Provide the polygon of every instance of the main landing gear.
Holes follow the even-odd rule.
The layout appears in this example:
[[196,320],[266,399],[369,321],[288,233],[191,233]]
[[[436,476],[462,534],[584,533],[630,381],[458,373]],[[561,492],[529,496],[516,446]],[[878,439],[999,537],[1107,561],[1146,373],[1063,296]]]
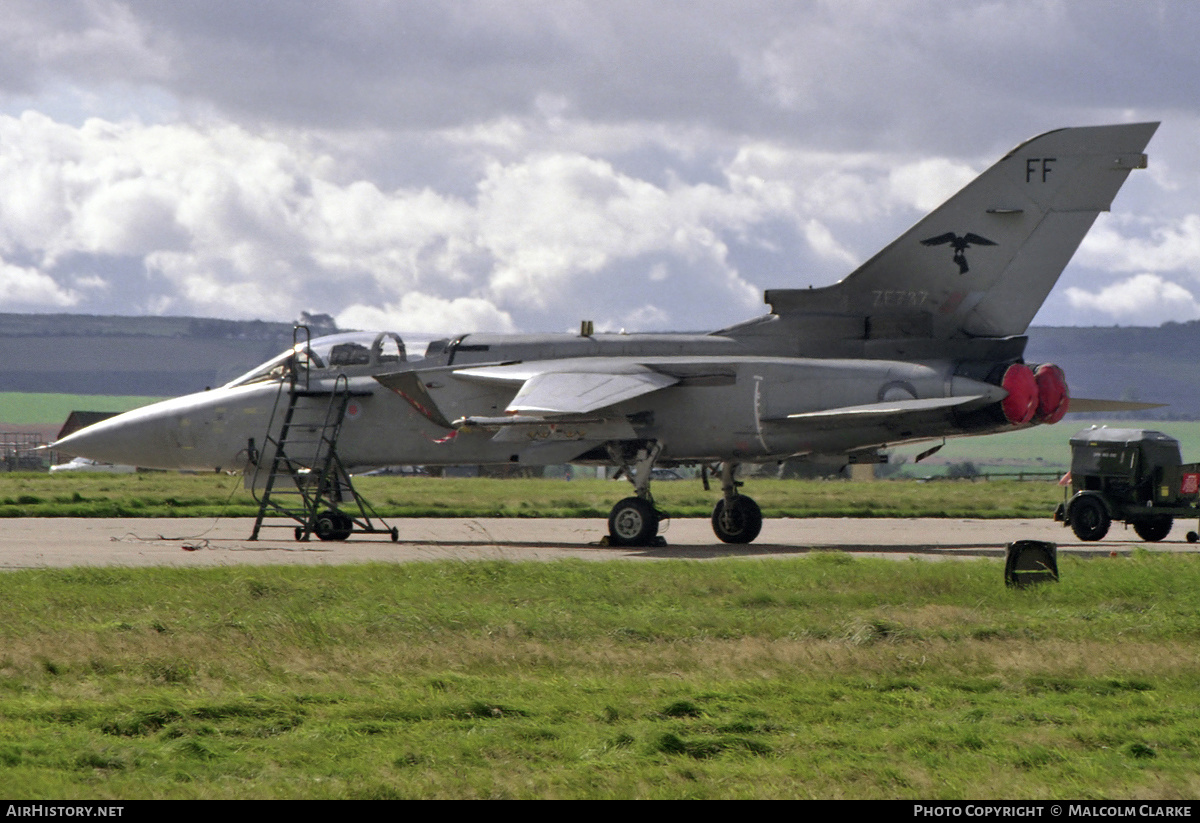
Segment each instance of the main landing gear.
[[[607,545],[628,546],[664,546],[666,541],[658,535],[659,523],[666,515],[655,507],[649,487],[653,466],[662,448],[660,444],[651,442],[631,455],[623,455],[613,452],[613,457],[621,463],[622,470],[634,486],[635,496],[624,498],[613,507],[608,518],[609,533]],[[763,520],[760,508],[753,499],[738,492],[742,484],[735,477],[739,464],[731,462],[721,463],[722,491],[723,495],[714,508],[711,519],[714,532],[721,541],[732,544],[748,544],[760,534]],[[709,488],[705,474],[705,489]]]
[[658,536],[658,528],[663,514],[656,509],[649,489],[652,467],[662,448],[657,442],[652,442],[637,450],[632,462],[622,459],[622,469],[633,485],[636,496],[624,498],[613,507],[608,518],[610,545],[629,546],[665,546],[665,540]]
[[727,462],[721,465],[723,495],[714,508],[712,516],[712,526],[717,537],[724,542],[734,544],[746,544],[752,542],[760,533],[763,520],[760,508],[752,498],[738,493],[738,488],[743,484],[733,479],[739,464]]

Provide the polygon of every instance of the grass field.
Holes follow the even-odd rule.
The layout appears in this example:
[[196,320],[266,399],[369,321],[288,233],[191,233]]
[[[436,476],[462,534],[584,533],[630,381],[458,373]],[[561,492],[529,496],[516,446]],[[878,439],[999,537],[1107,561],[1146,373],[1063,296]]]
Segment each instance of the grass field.
[[971,462],[980,467],[995,469],[1065,471],[1070,465],[1070,438],[1093,424],[1124,428],[1142,428],[1161,431],[1180,441],[1184,462],[1200,461],[1200,421],[1075,420],[1069,417],[1060,423],[1049,426],[1038,426],[1013,432],[986,436],[949,439],[936,455],[918,464],[912,463],[914,457],[933,445],[929,443],[902,446],[892,450],[893,454],[906,460],[905,472],[911,475],[925,476],[940,473],[947,463]]
[[[1055,483],[1002,481],[950,481],[944,482],[886,481],[862,483],[751,478],[743,490],[759,503],[766,517],[852,516],[857,517],[1050,517],[1063,492]],[[258,509],[239,477],[211,474],[142,473],[129,475],[12,473],[0,475],[0,517],[60,516],[107,517],[253,516]],[[403,477],[362,477],[355,485],[383,517],[607,517],[613,503],[632,492],[627,481]],[[705,492],[699,480],[655,483],[655,504],[675,517],[709,517],[720,492],[717,487]]]
[[[889,561],[826,552],[790,559],[636,563],[470,563],[205,569],[67,569],[0,573],[0,790],[11,799],[262,798],[1197,798],[1200,786],[1200,556],[1136,551],[1130,558],[1059,559],[1063,582],[1023,591],[1006,590],[999,561]],[[752,477],[745,488],[769,516],[1049,517],[1062,492],[1054,483],[784,481]],[[0,516],[227,516],[253,514],[253,503],[236,476],[155,474],[128,475],[0,474]],[[603,516],[630,487],[623,481],[508,480],[362,477],[359,487],[385,516]],[[991,438],[951,441],[944,450],[994,441],[997,459],[1047,461],[1080,426],[1059,425]],[[693,481],[655,484],[658,505],[677,516],[707,516],[718,494]],[[1184,459],[1200,459],[1200,425],[1152,424],[1184,441]]]
[[827,553],[789,560],[644,563],[467,563],[173,570],[77,569],[0,574],[0,785],[10,799],[73,798],[1194,798],[1200,795],[1200,558],[1139,552],[1130,558],[1062,561],[1062,583],[1023,591],[1007,590],[999,561],[898,562]]

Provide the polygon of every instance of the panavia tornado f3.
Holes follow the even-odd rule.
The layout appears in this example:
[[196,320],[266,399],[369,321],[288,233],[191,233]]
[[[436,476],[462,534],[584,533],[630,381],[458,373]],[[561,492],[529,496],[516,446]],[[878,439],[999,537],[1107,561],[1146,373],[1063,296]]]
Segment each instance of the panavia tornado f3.
[[[295,431],[315,432],[346,466],[501,464],[536,466],[567,463],[621,467],[635,492],[614,505],[608,520],[611,544],[654,545],[661,516],[649,491],[653,467],[685,464],[719,468],[722,491],[711,517],[716,536],[729,543],[749,543],[759,534],[763,515],[735,478],[739,466],[818,454],[865,460],[882,447],[1056,422],[1069,410],[1100,411],[1102,401],[1071,401],[1063,372],[1057,366],[1024,362],[1027,327],[1101,210],[1106,211],[1131,170],[1146,167],[1145,149],[1158,123],[1059,129],[1020,145],[839,283],[826,288],[767,290],[770,314],[708,334],[596,334],[586,321],[578,334],[467,334],[432,342],[419,356],[393,333],[335,335],[300,343],[226,386],[140,408],[83,429],[53,444],[57,450],[98,460],[163,469],[238,470],[261,477],[284,466],[296,485],[318,472],[322,446],[300,446]],[[350,517],[338,511],[338,495],[324,495],[325,518],[311,528],[325,539],[343,539],[353,531]],[[299,422],[279,407],[285,395],[292,410],[341,396],[341,405],[319,422]]]

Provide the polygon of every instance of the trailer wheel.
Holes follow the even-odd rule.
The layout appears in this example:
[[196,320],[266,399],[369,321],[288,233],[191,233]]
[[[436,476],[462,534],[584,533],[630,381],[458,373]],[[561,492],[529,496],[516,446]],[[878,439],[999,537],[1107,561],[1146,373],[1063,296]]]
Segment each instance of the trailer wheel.
[[1132,524],[1135,532],[1146,542],[1157,542],[1165,538],[1170,532],[1173,525],[1173,518],[1169,516],[1161,516],[1138,521]]
[[1081,541],[1097,541],[1103,538],[1107,533],[1111,524],[1111,519],[1104,505],[1096,496],[1084,496],[1076,500],[1069,510],[1070,522],[1072,530]]

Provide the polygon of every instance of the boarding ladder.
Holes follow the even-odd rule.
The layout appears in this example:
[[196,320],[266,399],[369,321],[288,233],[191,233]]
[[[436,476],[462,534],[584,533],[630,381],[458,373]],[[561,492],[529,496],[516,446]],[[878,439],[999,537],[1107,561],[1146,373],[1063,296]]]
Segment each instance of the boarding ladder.
[[[344,540],[354,533],[389,533],[393,541],[398,540],[398,529],[388,527],[365,499],[355,489],[350,475],[337,453],[337,444],[351,399],[361,394],[351,390],[346,374],[338,373],[328,388],[310,386],[308,355],[308,329],[298,325],[293,333],[293,355],[279,387],[260,453],[251,448],[254,471],[250,487],[259,508],[250,540],[256,540],[262,528],[293,528],[296,541],[307,541],[314,533],[320,540]],[[301,524],[297,526],[265,522],[267,516],[286,517]],[[282,411],[278,434],[273,433]]]

